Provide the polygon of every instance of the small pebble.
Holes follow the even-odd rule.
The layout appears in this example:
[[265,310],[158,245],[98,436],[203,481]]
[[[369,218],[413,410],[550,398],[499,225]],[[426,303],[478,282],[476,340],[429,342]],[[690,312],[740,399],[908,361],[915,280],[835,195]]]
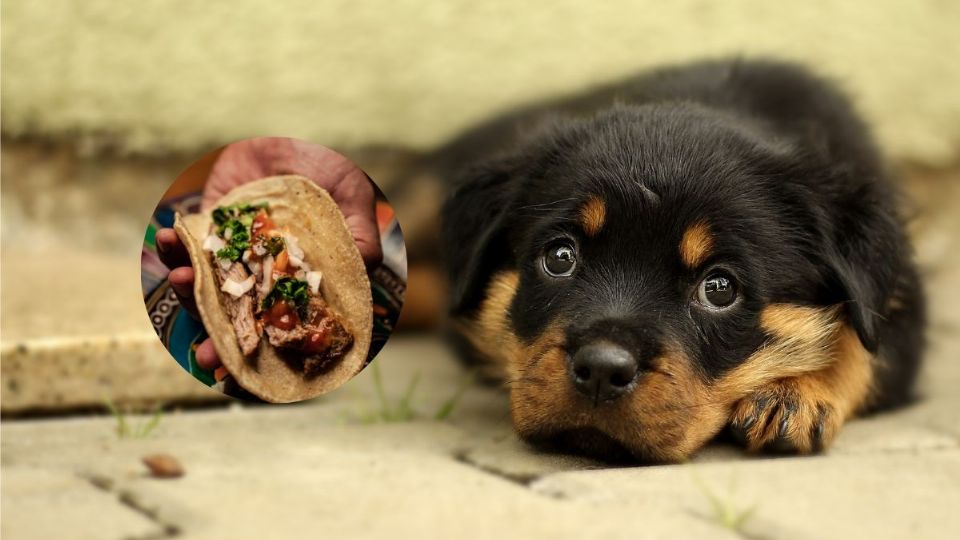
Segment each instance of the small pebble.
[[169,454],[152,454],[142,458],[142,461],[149,470],[151,475],[156,478],[175,478],[183,476],[184,470],[182,466],[178,460]]

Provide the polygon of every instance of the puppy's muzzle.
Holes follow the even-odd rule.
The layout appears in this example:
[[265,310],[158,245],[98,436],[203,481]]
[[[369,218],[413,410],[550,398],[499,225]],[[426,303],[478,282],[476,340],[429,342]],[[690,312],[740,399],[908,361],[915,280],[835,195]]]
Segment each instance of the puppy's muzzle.
[[605,342],[597,342],[579,348],[569,359],[567,368],[570,380],[578,392],[595,403],[615,400],[629,392],[640,371],[636,358],[624,348],[616,344]]

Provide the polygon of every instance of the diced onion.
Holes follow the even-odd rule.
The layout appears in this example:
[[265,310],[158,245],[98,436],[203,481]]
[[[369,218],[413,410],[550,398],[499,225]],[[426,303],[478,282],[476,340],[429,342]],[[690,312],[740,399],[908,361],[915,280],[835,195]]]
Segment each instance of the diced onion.
[[259,257],[260,257],[264,256],[267,252],[266,248],[261,244],[263,243],[258,243],[253,245],[253,252]]
[[233,230],[229,227],[225,229],[224,234],[224,240],[228,241],[232,238]]
[[306,280],[312,293],[316,294],[319,293],[319,289],[322,277],[322,273],[319,271],[311,271],[306,273]]
[[206,251],[215,252],[225,247],[225,242],[220,238],[214,234],[209,234],[204,240],[202,245],[202,249]]
[[223,258],[216,258],[217,262],[222,269],[225,270],[229,270],[233,263],[234,262],[229,259]]
[[243,252],[242,257],[243,262],[249,262],[251,255],[251,251],[248,249]]
[[235,281],[229,278],[225,280],[221,288],[221,290],[238,298],[242,296],[252,289],[255,283],[255,276],[251,275],[248,278],[240,282]]
[[262,264],[256,261],[251,261],[247,263],[247,265],[252,273],[256,275],[260,275],[262,268]]
[[286,243],[286,248],[290,256],[299,260],[302,260],[304,256],[304,251],[299,247],[297,238],[291,234],[285,232],[284,236]]
[[272,255],[269,255],[263,259],[263,273],[260,292],[264,294],[268,294],[272,286],[272,275],[274,259]]
[[306,272],[302,269],[300,269],[295,272],[294,277],[299,280],[304,280],[306,275]]

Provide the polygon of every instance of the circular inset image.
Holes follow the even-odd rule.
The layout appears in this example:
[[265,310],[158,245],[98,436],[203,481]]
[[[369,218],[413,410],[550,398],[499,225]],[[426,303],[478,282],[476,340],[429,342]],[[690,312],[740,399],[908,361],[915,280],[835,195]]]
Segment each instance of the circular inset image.
[[160,201],[147,228],[141,257],[141,275],[147,312],[161,340],[176,361],[196,379],[233,397],[276,403],[306,400],[337,388],[361,371],[385,344],[399,316],[406,284],[406,253],[401,231],[391,207],[372,180],[347,158],[323,146],[294,139],[268,137],[238,141],[201,157],[177,178]]

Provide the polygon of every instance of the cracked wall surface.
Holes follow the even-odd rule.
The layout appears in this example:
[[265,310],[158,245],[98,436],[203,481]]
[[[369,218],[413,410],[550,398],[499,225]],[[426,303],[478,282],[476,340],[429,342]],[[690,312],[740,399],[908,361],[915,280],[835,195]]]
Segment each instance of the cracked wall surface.
[[37,2],[10,0],[2,5],[2,117],[4,134],[76,139],[90,152],[103,145],[140,153],[200,152],[236,139],[256,135],[289,135],[343,148],[382,144],[426,149],[488,115],[529,101],[576,91],[659,64],[720,55],[771,55],[805,62],[845,86],[874,123],[885,147],[896,157],[938,166],[956,161],[960,138],[960,42],[955,31],[960,19],[960,4],[935,0],[772,3],[756,0],[716,3],[688,0],[667,3],[618,0],[590,6],[571,0],[538,3],[450,1],[425,3],[415,0],[370,4],[342,0],[261,2],[244,0],[221,4],[155,0],[128,4],[106,0]]

